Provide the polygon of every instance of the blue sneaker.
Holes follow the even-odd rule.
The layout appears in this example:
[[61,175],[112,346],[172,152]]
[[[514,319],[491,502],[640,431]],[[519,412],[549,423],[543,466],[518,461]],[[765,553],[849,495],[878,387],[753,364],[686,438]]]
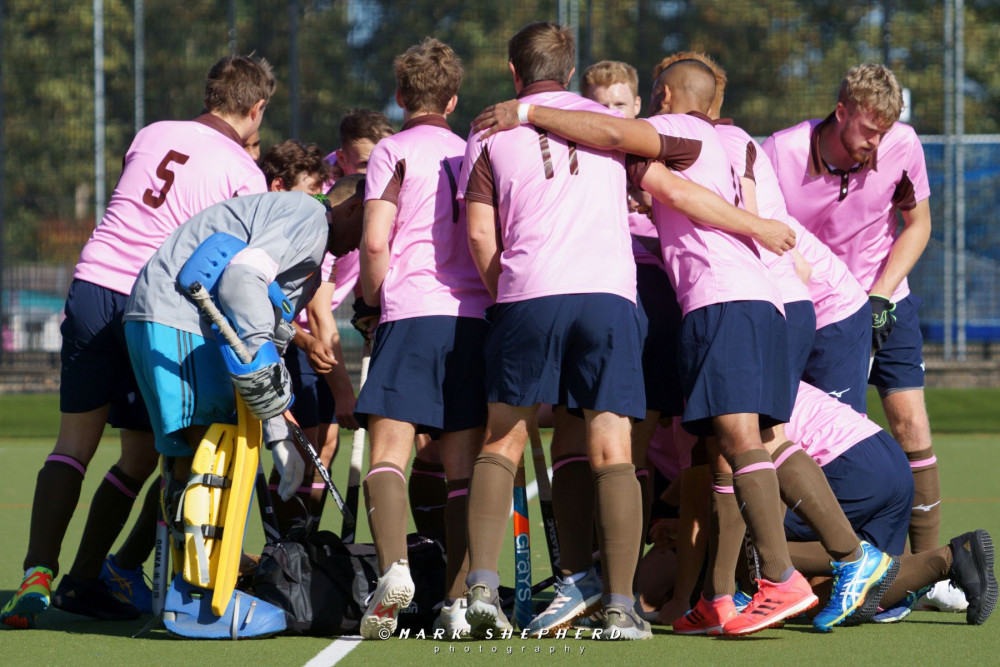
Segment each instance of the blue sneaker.
[[569,583],[562,579],[557,579],[555,586],[555,596],[546,609],[532,620],[525,628],[529,634],[552,631],[563,628],[569,628],[576,619],[590,615],[601,608],[601,599],[604,585],[592,567],[584,577],[575,583]]
[[[893,558],[878,550],[866,541],[861,541],[861,558],[852,562],[833,562],[833,587],[828,605],[813,619],[813,626],[820,631],[829,631],[853,614],[861,607],[869,593],[883,580],[893,564]],[[876,611],[873,606],[872,615]]]
[[735,608],[738,613],[741,613],[748,606],[752,599],[751,596],[739,589],[736,592],[732,597]]
[[877,623],[888,624],[900,622],[906,618],[912,612],[917,601],[923,595],[927,589],[925,588],[918,591],[908,591],[906,596],[891,606],[878,612],[871,620]]
[[116,562],[113,554],[105,558],[99,578],[113,594],[126,601],[142,613],[152,613],[152,594],[142,567],[131,569],[121,568]]

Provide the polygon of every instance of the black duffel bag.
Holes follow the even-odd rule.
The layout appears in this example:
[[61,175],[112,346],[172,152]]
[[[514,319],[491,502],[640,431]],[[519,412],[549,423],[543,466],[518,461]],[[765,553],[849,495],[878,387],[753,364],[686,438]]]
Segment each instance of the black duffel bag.
[[[317,531],[306,537],[295,540],[287,540],[266,546],[249,586],[255,596],[285,609],[288,632],[295,634],[322,635],[356,634],[370,594],[376,589],[378,576],[377,557],[373,544],[344,544],[333,532]],[[445,596],[445,555],[440,541],[420,534],[407,535],[408,556],[416,590],[413,602],[398,617],[400,628],[429,629],[436,615],[435,607]]]

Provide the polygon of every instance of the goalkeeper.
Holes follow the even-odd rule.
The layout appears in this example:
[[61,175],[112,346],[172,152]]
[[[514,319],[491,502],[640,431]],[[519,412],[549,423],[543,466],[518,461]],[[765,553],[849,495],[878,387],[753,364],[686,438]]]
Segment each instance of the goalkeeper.
[[[281,415],[292,402],[292,389],[279,352],[291,337],[269,296],[269,286],[275,282],[295,312],[306,304],[319,283],[319,269],[326,251],[339,256],[357,247],[361,229],[363,181],[346,180],[331,191],[329,201],[324,203],[304,193],[283,192],[236,198],[211,207],[189,220],[167,239],[142,270],[127,303],[124,319],[129,352],[144,399],[148,402],[158,452],[173,459],[173,479],[187,480],[192,456],[210,423],[234,423],[235,404],[234,385],[255,417],[264,421],[265,441],[271,448],[282,479],[278,494],[287,500],[299,486],[305,465],[289,438]],[[216,272],[221,271],[212,293],[219,308],[228,317],[254,361],[242,366],[226,345],[220,355],[211,326],[178,283],[179,271],[207,238],[219,232],[233,236],[241,249],[215,262]]]

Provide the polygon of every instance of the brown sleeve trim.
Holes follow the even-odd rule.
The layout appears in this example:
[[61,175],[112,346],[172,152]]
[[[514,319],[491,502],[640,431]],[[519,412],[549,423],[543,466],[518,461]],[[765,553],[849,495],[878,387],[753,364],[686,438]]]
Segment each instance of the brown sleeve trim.
[[900,181],[897,185],[893,194],[892,203],[897,210],[906,211],[912,210],[916,205],[914,186],[908,175],[907,171],[904,170]]
[[681,138],[664,135],[660,135],[660,151],[656,159],[663,161],[666,166],[675,171],[684,171],[693,165],[700,155],[702,147],[702,141],[695,139]]
[[401,159],[396,164],[392,177],[381,194],[378,199],[390,202],[394,204],[398,204],[398,198],[405,175],[405,159]]
[[754,166],[756,161],[757,155],[756,146],[753,141],[748,141],[746,147],[745,170],[743,177],[751,181],[755,182]]
[[631,154],[627,154],[625,161],[626,175],[629,183],[640,189],[641,184],[651,164],[654,160],[647,158],[638,156]]
[[466,200],[487,204],[497,207],[495,179],[489,157],[488,146],[484,146],[483,150],[470,170],[469,180],[464,195]]

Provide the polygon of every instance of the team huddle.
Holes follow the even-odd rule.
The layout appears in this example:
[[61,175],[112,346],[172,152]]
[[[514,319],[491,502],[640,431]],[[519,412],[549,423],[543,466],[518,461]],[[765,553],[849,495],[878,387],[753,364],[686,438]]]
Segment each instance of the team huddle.
[[[651,622],[688,635],[747,635],[809,611],[814,628],[902,620],[916,605],[942,599],[977,626],[990,617],[998,596],[990,534],[976,529],[939,544],[941,490],[923,394],[924,376],[917,298],[906,281],[930,236],[929,186],[922,148],[913,129],[899,122],[903,96],[892,71],[869,63],[847,71],[832,114],[777,132],[761,144],[721,114],[726,74],[710,57],[688,51],[660,62],[644,119],[635,68],[612,60],[590,65],[581,77],[582,96],[569,91],[576,50],[570,29],[544,21],[523,27],[507,44],[516,99],[484,109],[466,140],[446,120],[458,104],[463,65],[450,46],[430,37],[395,58],[400,132],[380,113],[357,109],[343,117],[336,153],[291,140],[251,157],[275,81],[265,60],[225,57],[208,73],[204,114],[192,121],[158,122],[137,133],[103,220],[81,253],[67,301],[63,335],[60,433],[38,476],[23,583],[0,613],[8,627],[31,628],[48,605],[103,619],[129,619],[153,608],[142,570],[154,547],[158,506],[168,523],[180,523],[179,499],[191,479],[207,483],[194,455],[213,423],[230,423],[239,407],[258,419],[275,464],[270,487],[281,532],[322,511],[325,486],[295,440],[293,418],[329,467],[342,428],[367,430],[370,443],[364,498],[380,576],[359,624],[364,639],[390,636],[416,592],[407,553],[407,521],[445,535],[445,591],[434,626],[448,637],[502,638],[514,630],[501,605],[499,565],[518,467],[539,424],[553,427],[551,487],[558,551],[554,598],[521,628],[542,638],[579,623],[610,639],[652,638]],[[98,487],[74,564],[52,592],[60,547],[106,422],[121,429],[122,455]],[[370,366],[357,396],[345,368],[333,309],[349,298],[370,351]],[[134,528],[117,554],[109,554],[136,497],[162,456],[164,483],[152,485]],[[229,341],[187,292],[194,271],[236,335]],[[877,388],[892,433],[865,417],[867,385]]]

